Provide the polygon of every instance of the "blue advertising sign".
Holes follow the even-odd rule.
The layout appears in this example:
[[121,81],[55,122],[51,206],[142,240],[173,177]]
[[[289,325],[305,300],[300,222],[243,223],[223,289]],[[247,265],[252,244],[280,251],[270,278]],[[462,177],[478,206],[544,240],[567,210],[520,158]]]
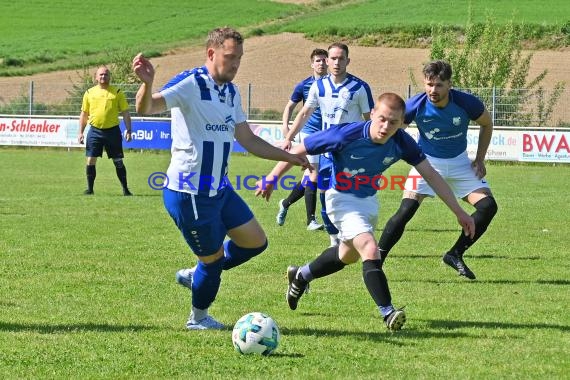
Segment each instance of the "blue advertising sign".
[[[126,149],[157,149],[170,150],[172,142],[171,131],[171,124],[170,120],[158,121],[132,120],[132,140],[129,142],[123,142],[123,147]],[[121,121],[121,129],[124,134],[125,128],[123,121]]]

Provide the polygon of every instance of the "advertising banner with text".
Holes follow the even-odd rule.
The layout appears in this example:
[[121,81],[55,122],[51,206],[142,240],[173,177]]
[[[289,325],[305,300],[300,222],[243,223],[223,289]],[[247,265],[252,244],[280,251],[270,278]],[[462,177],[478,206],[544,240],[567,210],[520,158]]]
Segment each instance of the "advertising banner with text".
[[[520,129],[495,127],[486,158],[490,160],[540,162],[551,162],[570,163],[570,130],[561,129],[554,131],[531,129]],[[46,146],[63,147],[83,147],[77,142],[79,127],[78,118],[64,118],[18,117],[0,116],[0,145]],[[148,119],[132,118],[132,141],[124,144],[124,149],[154,149],[169,150],[171,146],[170,119]],[[280,122],[252,121],[250,126],[255,135],[274,145],[279,144],[283,139]],[[467,148],[468,153],[471,158],[475,157],[479,139],[479,128],[469,129],[467,139],[468,143]],[[406,131],[416,139],[418,135],[417,128],[410,127]],[[234,152],[246,152],[237,141],[234,145]],[[124,132],[124,126],[121,121],[121,128]]]

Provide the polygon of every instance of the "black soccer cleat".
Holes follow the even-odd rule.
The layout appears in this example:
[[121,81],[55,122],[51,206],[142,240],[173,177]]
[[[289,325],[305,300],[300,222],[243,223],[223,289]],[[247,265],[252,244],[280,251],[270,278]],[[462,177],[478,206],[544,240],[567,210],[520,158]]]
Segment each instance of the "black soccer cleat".
[[457,271],[460,275],[472,280],[476,279],[475,275],[468,267],[463,260],[463,258],[449,253],[446,253],[443,257],[443,262]]
[[308,290],[309,284],[307,281],[303,280],[301,276],[296,276],[299,269],[299,266],[289,266],[287,269],[288,287],[286,295],[286,299],[291,310],[296,310],[298,302],[303,293]]
[[397,309],[392,312],[383,318],[387,328],[391,331],[397,331],[402,328],[406,321],[406,315],[403,309]]

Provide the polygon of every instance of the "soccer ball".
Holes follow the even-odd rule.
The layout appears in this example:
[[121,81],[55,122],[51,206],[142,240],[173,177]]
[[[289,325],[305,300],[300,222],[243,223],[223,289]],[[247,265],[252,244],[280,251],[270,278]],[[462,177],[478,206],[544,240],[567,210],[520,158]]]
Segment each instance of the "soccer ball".
[[234,326],[232,333],[232,339],[235,350],[242,354],[248,354],[255,353],[263,355],[270,355],[278,346],[280,338],[280,334],[279,329],[275,321],[269,316],[263,313],[257,312],[251,312],[241,317]]

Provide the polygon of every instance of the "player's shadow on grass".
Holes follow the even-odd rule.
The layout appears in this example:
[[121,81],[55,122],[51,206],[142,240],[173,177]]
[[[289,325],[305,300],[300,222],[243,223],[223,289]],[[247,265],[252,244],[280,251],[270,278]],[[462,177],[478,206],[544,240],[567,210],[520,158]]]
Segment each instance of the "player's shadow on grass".
[[[517,260],[539,260],[542,258],[539,256],[530,256],[516,257],[504,255],[498,255],[484,254],[480,255],[475,254],[466,256],[469,260],[488,259],[494,259]],[[430,259],[441,260],[441,254],[435,254],[435,253],[431,255],[427,254],[390,254],[387,259],[389,260],[393,258],[416,259]]]
[[[443,232],[459,232],[459,229],[455,228],[415,228],[411,227],[413,228],[406,228],[407,233],[408,232],[436,232],[434,233]],[[385,230],[382,228],[375,228],[375,231],[378,231],[382,232]]]
[[520,323],[488,322],[470,321],[436,320],[423,319],[422,321],[427,323],[429,327],[439,329],[445,329],[452,330],[464,328],[498,329],[521,329],[525,330],[530,329],[546,329],[550,330],[552,329],[564,332],[570,331],[570,326],[566,325],[562,325],[539,323]]
[[457,284],[459,283],[468,285],[487,284],[500,284],[509,285],[530,284],[547,285],[566,286],[570,286],[570,280],[552,279],[524,280],[494,279],[490,279],[488,280],[479,278],[473,281],[466,280],[464,277],[456,276],[456,279],[424,279],[420,280],[407,278],[397,279],[390,279],[390,282],[419,283],[429,283],[438,285],[443,284]]
[[0,322],[0,331],[19,332],[34,332],[42,334],[58,334],[67,333],[90,332],[136,332],[146,330],[155,330],[157,327],[141,325],[121,325],[99,324],[88,323],[82,324],[57,324],[53,325],[45,324],[38,324],[12,323]]
[[343,338],[348,337],[364,340],[378,341],[387,342],[399,346],[405,346],[411,344],[407,339],[433,339],[466,338],[471,336],[465,333],[446,330],[442,331],[420,331],[406,327],[402,330],[395,333],[392,333],[386,329],[383,322],[378,322],[378,331],[356,331],[332,329],[320,328],[281,328],[282,335],[297,335],[302,336],[325,337]]

